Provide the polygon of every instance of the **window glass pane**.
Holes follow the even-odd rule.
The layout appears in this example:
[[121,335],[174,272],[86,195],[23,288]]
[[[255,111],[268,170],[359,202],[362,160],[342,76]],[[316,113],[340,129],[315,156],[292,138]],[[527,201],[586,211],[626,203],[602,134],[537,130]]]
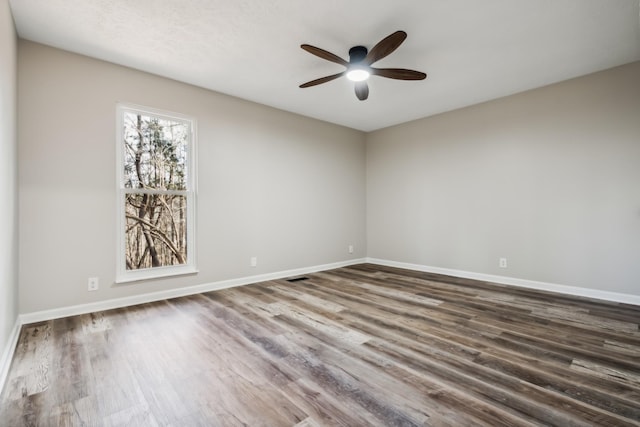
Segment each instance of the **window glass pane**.
[[189,131],[188,123],[132,112],[124,112],[124,127],[123,131],[124,147],[124,188],[143,188],[163,190],[187,190],[187,155]]
[[132,270],[185,264],[187,260],[186,196],[182,195],[154,194],[138,194],[125,194],[126,231],[125,236],[126,270]]

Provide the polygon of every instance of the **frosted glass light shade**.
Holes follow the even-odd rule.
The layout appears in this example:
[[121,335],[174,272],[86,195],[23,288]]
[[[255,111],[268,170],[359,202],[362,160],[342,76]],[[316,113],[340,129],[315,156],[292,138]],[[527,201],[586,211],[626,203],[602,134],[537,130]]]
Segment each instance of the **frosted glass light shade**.
[[348,79],[355,82],[359,82],[364,81],[368,79],[370,75],[370,72],[364,69],[360,68],[355,68],[348,71],[346,75]]

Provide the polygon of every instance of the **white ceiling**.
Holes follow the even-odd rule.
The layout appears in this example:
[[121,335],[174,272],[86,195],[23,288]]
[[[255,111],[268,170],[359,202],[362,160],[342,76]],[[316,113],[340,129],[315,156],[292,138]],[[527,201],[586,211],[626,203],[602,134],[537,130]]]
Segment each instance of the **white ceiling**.
[[[134,68],[285,110],[365,131],[369,131],[485,101],[635,61],[640,59],[640,0],[330,0],[9,0],[18,34],[22,38]],[[348,48],[360,44],[370,48],[381,39],[397,30],[405,30],[409,37],[394,53],[374,65],[381,67],[406,68],[427,72],[428,78],[422,81],[398,81],[375,76],[371,78],[369,100],[362,102],[356,99],[351,82],[344,78],[307,89],[297,88],[301,83],[341,71],[342,67],[309,54],[299,47],[303,42],[320,47],[348,60]]]

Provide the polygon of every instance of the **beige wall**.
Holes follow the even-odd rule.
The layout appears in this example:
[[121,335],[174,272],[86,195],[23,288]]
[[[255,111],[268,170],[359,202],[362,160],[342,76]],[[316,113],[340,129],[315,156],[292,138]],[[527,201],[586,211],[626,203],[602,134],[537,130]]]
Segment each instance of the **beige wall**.
[[17,219],[18,195],[17,172],[17,133],[16,120],[17,98],[17,56],[15,28],[7,0],[0,0],[0,198],[2,205],[0,212],[0,357],[8,345],[12,329],[16,322],[18,314],[18,226]]
[[[313,120],[140,72],[20,40],[18,58],[20,73],[18,122],[20,138],[19,159],[20,223],[20,311],[26,313],[219,281],[343,261],[365,256],[365,136],[360,132]],[[197,260],[200,273],[193,276],[115,285],[115,107],[121,101],[192,115],[198,121],[199,189],[197,204]],[[87,293],[87,279],[97,275],[102,283],[100,291]],[[258,256],[258,268],[250,268],[249,259]],[[356,253],[348,255],[347,246],[353,243]]]
[[[393,261],[615,292],[640,295],[640,62],[464,109],[374,132],[367,137],[367,256]],[[498,257],[508,258],[508,270],[498,268]]]
[[[640,120],[640,62],[563,83],[368,134],[309,119],[140,72],[20,40],[18,52],[19,79],[20,311],[26,313],[365,257],[638,295],[640,272]],[[119,100],[192,115],[199,121],[198,275],[114,286],[115,263],[115,105]],[[92,294],[85,290],[89,276],[100,276],[101,290]],[[498,269],[498,257],[508,257],[509,269]],[[258,268],[248,267],[251,255],[259,258]],[[347,254],[347,245],[355,245],[355,254]]]

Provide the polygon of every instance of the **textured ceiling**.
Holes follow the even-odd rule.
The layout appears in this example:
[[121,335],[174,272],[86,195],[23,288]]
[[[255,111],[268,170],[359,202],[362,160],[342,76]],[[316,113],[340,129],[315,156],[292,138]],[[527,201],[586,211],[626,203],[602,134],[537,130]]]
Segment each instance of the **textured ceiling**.
[[[365,131],[369,131],[489,100],[635,61],[640,59],[640,0],[397,0],[393,1],[343,0],[9,0],[18,34],[22,38],[134,68],[285,110]],[[307,89],[297,88],[303,82],[342,71],[342,66],[318,58],[300,49],[300,44],[306,43],[328,50],[348,60],[348,48],[360,44],[370,48],[381,39],[396,30],[406,30],[409,38],[393,53],[375,66],[416,69],[429,74],[425,81],[397,81],[374,76],[369,80],[370,98],[362,103],[355,97],[352,83],[344,78]]]

